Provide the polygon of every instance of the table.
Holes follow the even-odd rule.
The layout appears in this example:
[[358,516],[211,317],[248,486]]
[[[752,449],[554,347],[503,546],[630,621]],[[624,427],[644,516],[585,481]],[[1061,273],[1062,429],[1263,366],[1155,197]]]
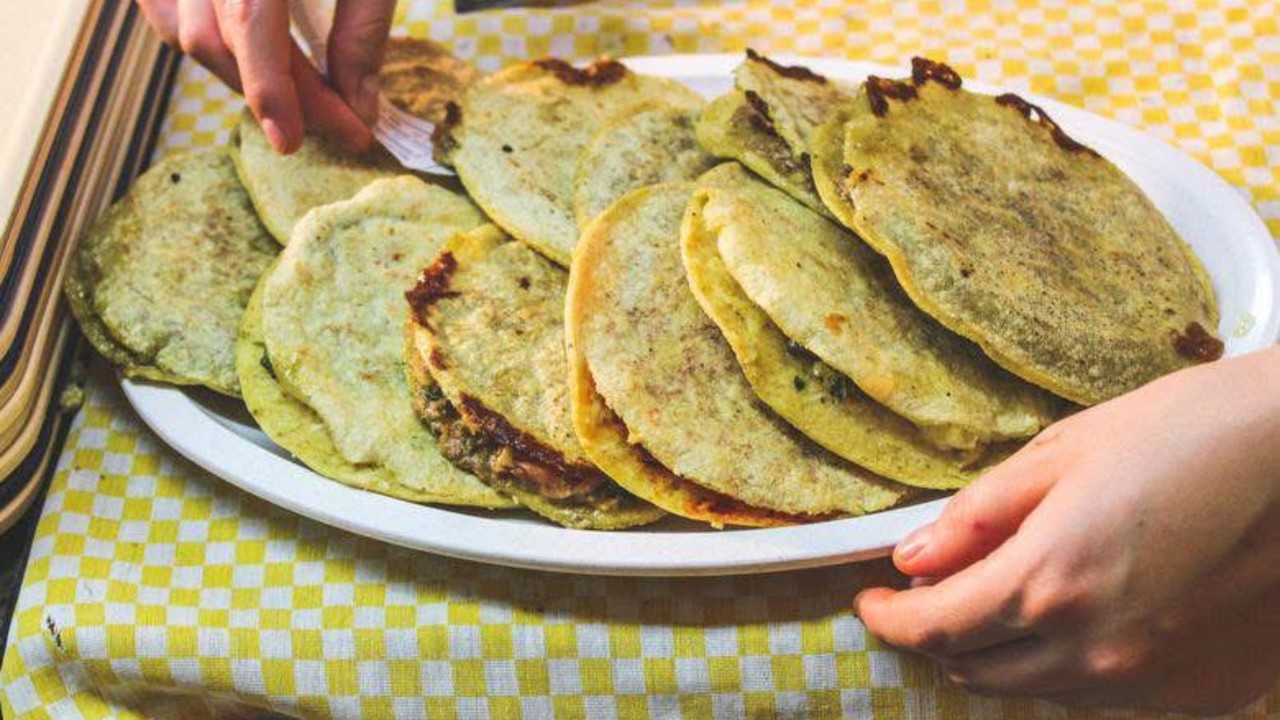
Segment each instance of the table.
[[[1033,701],[978,698],[945,683],[929,663],[880,647],[847,611],[858,586],[892,579],[886,563],[753,577],[685,580],[578,577],[484,566],[402,550],[331,529],[273,508],[198,470],[162,446],[132,415],[111,377],[98,368],[65,447],[43,509],[0,677],[0,708],[6,717],[253,716],[262,708],[303,717],[737,717],[812,716],[991,718],[1093,717]],[[602,54],[735,51],[749,45],[763,52],[829,54],[902,66],[913,53],[945,59],[966,77],[1056,97],[1144,129],[1209,163],[1256,205],[1274,233],[1280,232],[1280,44],[1279,3],[1195,1],[1133,3],[876,1],[761,2],[617,1],[568,8],[453,15],[448,0],[402,4],[396,19],[400,30],[445,41],[489,71],[512,59],[548,54],[584,58]],[[189,62],[182,66],[156,153],[225,143],[241,103]],[[1238,714],[1241,719],[1280,717],[1280,689]]]

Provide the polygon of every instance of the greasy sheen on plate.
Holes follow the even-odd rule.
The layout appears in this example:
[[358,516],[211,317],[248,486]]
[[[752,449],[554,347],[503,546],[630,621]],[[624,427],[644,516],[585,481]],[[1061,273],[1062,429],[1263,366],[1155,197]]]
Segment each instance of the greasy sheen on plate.
[[130,191],[95,222],[79,245],[64,284],[70,308],[93,347],[127,375],[183,385],[201,385],[231,396],[241,392],[235,371],[234,352],[238,322],[259,277],[271,263],[278,249],[257,219],[227,151],[174,155],[156,164],[135,182]]
[[574,210],[574,178],[580,156],[600,128],[637,105],[655,101],[686,108],[698,108],[703,102],[696,93],[672,79],[638,75],[617,61],[605,59],[581,69],[559,59],[550,58],[514,65],[474,84],[437,129],[437,153],[454,168],[471,197],[497,225],[562,266],[568,266],[579,232]]
[[351,463],[338,452],[324,422],[311,408],[287,393],[278,381],[267,353],[262,334],[262,296],[267,274],[250,299],[240,323],[235,352],[235,363],[244,402],[259,427],[269,438],[299,461],[321,475],[351,486],[412,500],[419,499],[395,483],[393,475],[381,465]]
[[408,176],[374,182],[351,199],[313,209],[299,223],[278,264],[265,282],[263,297],[263,334],[270,364],[277,379],[288,394],[308,405],[324,422],[339,453],[350,463],[386,466],[399,485],[423,501],[489,507],[510,507],[511,501],[442,457],[437,440],[415,417],[404,370],[404,292],[413,285],[419,270],[429,264],[451,234],[470,230],[484,223],[483,215],[466,199]]
[[[736,192],[747,172],[729,164],[704,176],[685,214],[680,243],[690,286],[700,305],[722,332],[753,390],[772,410],[806,436],[841,457],[885,477],[920,488],[956,488],[971,482],[991,464],[982,454],[943,449],[926,439],[918,428],[861,392],[850,380],[786,337],[765,311],[753,303],[731,273],[716,242],[729,234],[722,225],[717,233],[704,219],[709,209],[714,213],[732,212],[744,202],[751,202],[750,193]],[[799,211],[813,215],[789,198],[781,197]],[[758,212],[779,210],[765,205]],[[780,232],[794,229],[783,223]],[[767,192],[782,195],[769,187]]]
[[627,438],[680,478],[738,500],[747,506],[814,518],[869,512],[891,507],[910,492],[837,457],[803,437],[760,404],[715,324],[706,316],[688,287],[679,247],[680,225],[694,185],[682,183],[651,186],[627,195],[588,226],[572,268],[567,319],[574,349],[582,354],[594,388],[626,428]]
[[452,237],[407,297],[411,309],[407,326],[408,358],[416,411],[436,434],[444,456],[532,510],[570,528],[617,529],[655,522],[665,513],[625,492],[589,461],[576,438],[569,413],[564,326],[564,300],[568,273],[525,245],[516,242],[493,225]]
[[863,96],[851,106],[841,133],[838,164],[831,141],[827,170],[834,180],[824,198],[866,242],[888,258],[900,283],[915,303],[953,331],[978,343],[995,361],[1017,375],[1081,404],[1097,404],[1170,372],[1220,356],[1224,344],[1214,336],[1219,315],[1209,277],[1187,245],[1131,179],[1096,152],[1074,140],[1040,108],[1011,93],[995,97],[961,90],[961,78],[947,66],[917,57],[909,80],[868,79]]
[[708,174],[706,197],[700,208],[701,229],[714,238],[720,261],[740,289],[798,349],[812,353],[840,377],[847,377],[871,398],[922,429],[924,436],[941,447],[969,449],[988,443],[1031,436],[1054,420],[1059,401],[1047,392],[1004,371],[983,354],[977,346],[950,331],[914,306],[898,285],[887,262],[842,227],[812,212],[735,165],[725,165]]
[[597,133],[580,158],[575,176],[574,210],[578,226],[582,228],[619,198],[635,189],[657,183],[694,180],[717,162],[698,146],[694,132],[697,111],[664,103],[652,103],[635,109],[612,120]]

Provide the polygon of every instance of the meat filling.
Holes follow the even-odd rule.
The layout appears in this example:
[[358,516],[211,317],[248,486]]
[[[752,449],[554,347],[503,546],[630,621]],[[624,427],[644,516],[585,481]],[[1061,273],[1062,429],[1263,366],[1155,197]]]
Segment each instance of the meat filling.
[[442,454],[456,465],[499,488],[514,485],[553,500],[582,499],[611,487],[603,473],[594,468],[547,461],[549,455],[559,455],[542,445],[537,452],[529,452],[529,444],[533,441],[527,436],[517,438],[506,432],[493,432],[491,423],[480,423],[479,429],[469,426],[457,409],[444,395],[436,384],[422,389],[422,419],[439,440]]

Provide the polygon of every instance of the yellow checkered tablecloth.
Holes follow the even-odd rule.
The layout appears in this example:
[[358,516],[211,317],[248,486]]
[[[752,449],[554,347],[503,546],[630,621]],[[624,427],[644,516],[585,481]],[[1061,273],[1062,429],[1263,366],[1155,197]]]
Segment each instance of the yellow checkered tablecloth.
[[[980,699],[947,685],[928,663],[881,648],[846,610],[855,588],[886,577],[885,563],[759,577],[683,580],[576,577],[489,567],[407,551],[337,531],[271,507],[188,465],[141,427],[107,374],[98,373],[69,438],[41,518],[0,675],[0,709],[6,717],[256,716],[253,706],[306,717],[743,717],[810,716],[994,718],[1090,717],[1036,701]],[[914,53],[944,59],[970,78],[1049,95],[1144,129],[1217,169],[1258,208],[1274,234],[1280,231],[1280,4],[1273,0],[1135,2],[878,0],[606,2],[569,8],[453,15],[451,1],[402,5],[397,22],[410,33],[445,41],[489,71],[513,59],[549,54],[571,57],[743,50],[838,56],[901,65]],[[241,103],[189,63],[181,71],[158,152],[224,143]],[[1279,689],[1239,714],[1240,718],[1280,718]]]

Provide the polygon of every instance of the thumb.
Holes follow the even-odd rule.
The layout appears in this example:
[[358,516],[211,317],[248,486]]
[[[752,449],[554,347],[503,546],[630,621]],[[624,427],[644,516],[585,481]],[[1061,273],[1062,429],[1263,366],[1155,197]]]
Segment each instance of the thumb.
[[338,0],[328,47],[328,63],[332,85],[349,106],[370,126],[377,120],[378,110],[379,73],[394,11],[395,0]]
[[1059,475],[1058,427],[1051,427],[1030,443],[955,495],[935,522],[917,529],[905,537],[894,550],[894,562],[903,573],[916,577],[939,578],[949,576],[985,557],[1014,534],[1024,519],[1043,499]]

